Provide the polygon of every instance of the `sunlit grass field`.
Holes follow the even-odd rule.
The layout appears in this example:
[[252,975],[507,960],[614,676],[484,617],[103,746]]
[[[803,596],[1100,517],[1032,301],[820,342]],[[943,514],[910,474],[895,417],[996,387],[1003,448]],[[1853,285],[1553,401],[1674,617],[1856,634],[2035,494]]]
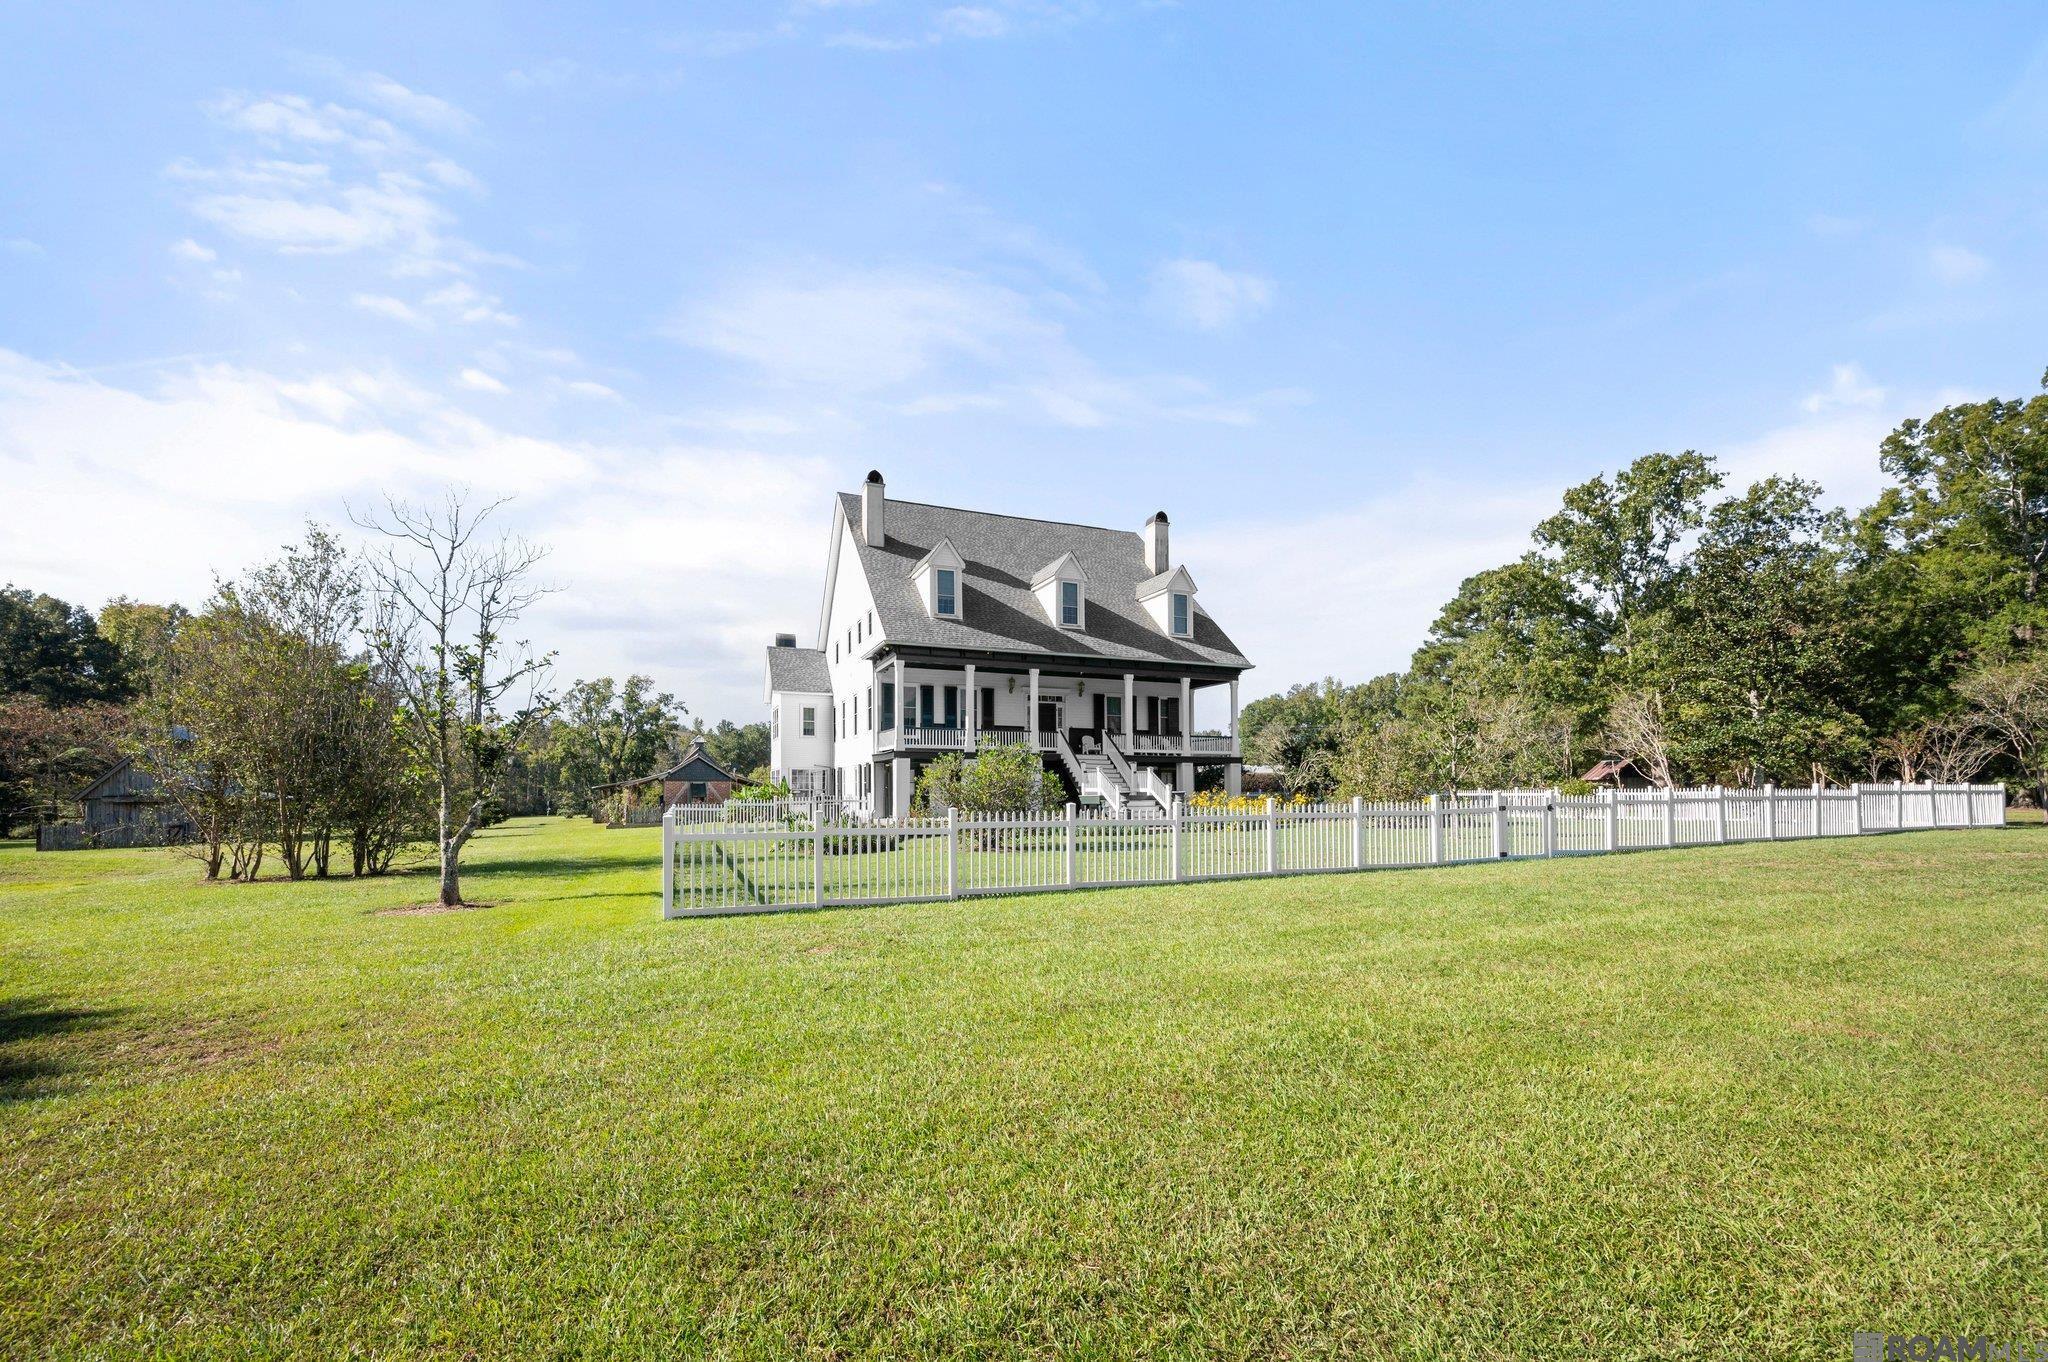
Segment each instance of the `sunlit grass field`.
[[0,1356],[991,1356],[1848,1356],[1851,1331],[2048,1334],[2048,835],[2036,828],[1743,845],[1572,860],[1189,885],[729,919],[658,920],[658,832],[529,819],[480,837],[464,888],[491,906],[449,914],[393,911],[432,898],[431,879],[210,886],[172,852],[37,853],[0,846]]

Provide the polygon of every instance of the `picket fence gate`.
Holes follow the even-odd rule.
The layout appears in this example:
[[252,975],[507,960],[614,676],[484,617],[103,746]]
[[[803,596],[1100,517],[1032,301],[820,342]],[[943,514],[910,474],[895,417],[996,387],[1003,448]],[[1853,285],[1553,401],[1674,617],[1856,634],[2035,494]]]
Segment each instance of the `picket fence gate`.
[[2003,785],[1891,785],[1633,790],[1570,797],[1554,791],[1474,791],[1399,802],[1296,804],[1268,801],[1264,808],[1226,810],[1181,804],[1153,817],[1112,817],[1068,805],[1062,812],[962,815],[862,823],[836,811],[787,806],[753,822],[700,822],[673,810],[663,829],[662,914],[671,918],[954,899],[973,896],[1426,866],[1925,829],[2003,826],[2007,797]]

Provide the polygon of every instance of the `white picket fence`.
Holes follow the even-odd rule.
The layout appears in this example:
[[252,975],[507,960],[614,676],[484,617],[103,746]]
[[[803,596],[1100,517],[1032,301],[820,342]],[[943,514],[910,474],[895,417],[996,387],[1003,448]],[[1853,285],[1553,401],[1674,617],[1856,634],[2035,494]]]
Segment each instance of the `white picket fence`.
[[1262,810],[1214,810],[1181,805],[1153,818],[1104,817],[1074,808],[1049,813],[949,815],[889,823],[866,823],[786,812],[776,821],[707,823],[671,816],[663,825],[662,916],[703,916],[1276,875],[1400,868],[1741,842],[2004,824],[2006,797],[2003,785],[1892,785],[1840,787],[1647,790],[1565,796],[1553,791],[1462,792],[1421,801],[1302,805],[1269,802]]

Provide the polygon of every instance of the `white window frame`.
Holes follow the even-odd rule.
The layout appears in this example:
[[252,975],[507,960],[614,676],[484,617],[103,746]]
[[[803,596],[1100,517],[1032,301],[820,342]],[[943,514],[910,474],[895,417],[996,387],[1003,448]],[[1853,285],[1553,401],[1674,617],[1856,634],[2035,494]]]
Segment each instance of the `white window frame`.
[[800,731],[802,737],[815,737],[817,726],[817,711],[815,706],[802,706]]
[[1169,606],[1169,621],[1179,626],[1171,629],[1174,636],[1184,638],[1192,635],[1192,597],[1190,593],[1175,592],[1170,595]]
[[[947,567],[934,567],[933,572],[933,612],[935,616],[950,619],[958,619],[960,615],[960,584],[957,570]],[[951,594],[951,609],[946,608],[947,592],[944,587],[944,578],[950,575],[954,579]]]
[[[1072,578],[1060,578],[1057,583],[1056,606],[1059,628],[1079,630],[1085,628],[1086,612],[1086,592],[1081,582]],[[1066,621],[1066,593],[1070,587],[1074,592],[1074,621]]]

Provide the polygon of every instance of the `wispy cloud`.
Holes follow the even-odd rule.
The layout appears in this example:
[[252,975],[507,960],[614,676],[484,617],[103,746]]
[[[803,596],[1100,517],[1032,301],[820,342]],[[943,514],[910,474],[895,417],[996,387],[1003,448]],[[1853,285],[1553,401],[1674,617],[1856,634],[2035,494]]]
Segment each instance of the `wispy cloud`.
[[1866,408],[1881,405],[1885,397],[1885,389],[1871,382],[1860,366],[1853,363],[1833,365],[1828,385],[1807,395],[1801,402],[1802,410],[1814,414],[1841,408]]
[[1151,279],[1151,300],[1156,311],[1179,324],[1207,331],[1223,330],[1263,311],[1271,305],[1273,290],[1270,280],[1250,272],[1232,272],[1209,260],[1184,258],[1165,261],[1154,268]]
[[458,377],[458,382],[465,388],[497,395],[504,395],[510,392],[509,387],[493,375],[479,368],[471,367],[462,369]]
[[1970,248],[1954,245],[1936,245],[1929,249],[1928,258],[1929,268],[1937,280],[1947,285],[1959,285],[1974,282],[1984,277],[1990,270],[1990,260]]
[[418,328],[426,328],[431,324],[428,318],[403,300],[387,295],[356,293],[352,299],[353,305],[364,311]]
[[[464,275],[479,265],[503,260],[458,236],[450,196],[471,194],[480,187],[469,171],[380,115],[352,106],[290,93],[228,92],[209,102],[207,112],[224,131],[242,140],[227,156],[210,163],[181,159],[167,169],[194,214],[238,241],[284,254],[371,255],[394,275]],[[375,75],[353,79],[410,117],[440,130],[464,123],[468,116],[450,105]]]
[[895,416],[937,416],[976,410],[1083,429],[1148,419],[1251,424],[1265,403],[1222,401],[1202,382],[1177,374],[1116,373],[1087,354],[1059,319],[1029,293],[971,270],[938,267],[848,268],[815,264],[742,278],[706,301],[685,308],[670,329],[677,339],[741,362],[776,390],[808,389],[827,402],[872,402]]
[[45,254],[44,247],[38,242],[27,237],[12,237],[0,238],[0,250],[8,254],[23,256],[33,256]]

